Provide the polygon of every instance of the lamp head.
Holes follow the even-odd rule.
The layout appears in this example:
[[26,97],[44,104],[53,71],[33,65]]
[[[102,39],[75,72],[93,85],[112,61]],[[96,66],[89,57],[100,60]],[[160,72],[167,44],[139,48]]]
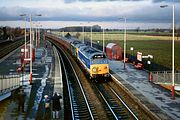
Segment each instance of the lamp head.
[[168,5],[162,5],[159,7],[163,8],[168,7]]
[[20,16],[26,16],[26,14],[20,14]]

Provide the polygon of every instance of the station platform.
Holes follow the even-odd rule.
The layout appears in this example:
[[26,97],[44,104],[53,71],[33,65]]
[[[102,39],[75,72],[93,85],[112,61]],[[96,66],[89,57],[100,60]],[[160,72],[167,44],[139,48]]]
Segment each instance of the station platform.
[[115,61],[111,60],[109,61],[110,65],[111,73],[122,85],[126,87],[128,91],[129,91],[140,101],[153,113],[159,117],[160,119],[169,120],[171,119],[178,120],[180,119],[180,96],[176,94],[175,96],[175,100],[172,100],[171,95],[171,91],[168,90],[158,85],[156,85],[151,82],[149,82],[148,77],[148,72],[141,70],[135,69],[135,67],[130,63],[126,63],[125,66],[126,66],[124,70],[124,63],[121,61]]
[[[45,119],[42,117],[46,117],[48,119],[52,119],[52,102],[51,100],[50,107],[50,111],[48,111],[45,116],[45,111],[44,96],[47,95],[50,99],[53,95],[55,91],[56,92],[63,97],[62,84],[62,78],[60,72],[60,63],[57,56],[58,56],[57,52],[49,42],[46,47],[45,44],[40,45],[40,47],[35,49],[35,60],[33,63],[33,81],[32,85],[30,85],[29,80],[29,65],[28,63],[25,67],[25,72],[23,73],[19,73],[20,79],[19,77],[20,82],[19,86],[20,87],[15,90],[12,91],[12,95],[4,100],[0,102],[0,119],[19,119],[17,120],[26,119],[30,120],[33,119]],[[2,74],[13,74],[11,73],[17,74],[16,68],[17,69],[20,65],[20,48],[18,48],[5,59],[1,61],[0,66],[2,66],[6,69],[1,69],[0,72]],[[25,112],[19,111],[18,110],[18,98],[17,94],[18,94],[20,88],[23,88],[26,95],[25,105],[24,108]],[[61,118],[63,118],[63,99],[60,99],[62,111],[61,109],[60,114]]]

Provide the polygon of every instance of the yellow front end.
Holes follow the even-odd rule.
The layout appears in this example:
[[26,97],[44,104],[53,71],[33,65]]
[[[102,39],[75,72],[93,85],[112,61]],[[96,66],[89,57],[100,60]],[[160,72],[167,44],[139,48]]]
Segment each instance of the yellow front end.
[[105,77],[109,75],[109,65],[107,64],[94,64],[90,66],[90,76],[93,78],[97,78],[95,77],[101,76]]

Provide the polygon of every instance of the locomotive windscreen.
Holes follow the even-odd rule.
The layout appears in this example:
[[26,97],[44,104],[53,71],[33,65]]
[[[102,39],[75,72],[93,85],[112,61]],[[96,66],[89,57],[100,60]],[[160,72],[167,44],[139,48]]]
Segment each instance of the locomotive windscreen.
[[100,55],[94,55],[92,58],[94,59],[98,59],[105,58],[107,57],[103,54],[98,54]]
[[94,55],[92,61],[91,59],[91,64],[108,64],[108,61],[105,55],[104,54],[100,54],[98,55]]

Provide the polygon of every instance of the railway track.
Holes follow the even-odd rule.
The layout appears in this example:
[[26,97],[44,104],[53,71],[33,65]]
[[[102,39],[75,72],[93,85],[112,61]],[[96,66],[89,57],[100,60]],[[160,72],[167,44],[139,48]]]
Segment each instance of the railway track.
[[[134,119],[134,120],[147,118],[145,119],[149,120],[154,119],[157,119],[150,115],[149,114],[148,116],[149,112],[145,111],[143,107],[135,102],[134,101],[125,91],[120,88],[120,84],[117,83],[113,81],[114,80],[108,82],[96,83],[90,80],[87,80],[84,75],[85,75],[79,68],[80,64],[78,64],[74,61],[72,57],[60,44],[56,43],[54,43],[58,46],[61,46],[63,50],[66,53],[59,52],[62,56],[63,61],[66,61],[63,63],[61,62],[62,66],[65,66],[64,71],[62,76],[64,76],[63,80],[64,90],[63,88],[64,95],[68,95],[68,97],[64,97],[65,112],[64,117],[65,115],[65,119],[98,119],[102,120],[107,119],[113,120],[111,119]],[[67,57],[64,57],[64,54],[68,54],[67,55],[70,59],[72,64],[70,65],[69,65],[70,63],[68,59],[67,61]],[[80,82],[75,81],[78,77],[82,79],[81,80]],[[74,71],[73,68],[70,68],[68,66],[75,66],[75,69]],[[82,86],[80,89],[78,84],[82,84]],[[79,73],[78,74],[74,74],[75,71]],[[68,78],[68,83],[64,82],[65,80],[66,82]],[[83,89],[84,93],[82,93],[81,89]],[[86,100],[84,100],[84,97],[86,97]],[[72,117],[67,117],[67,116],[71,116]],[[67,85],[66,89],[65,85]],[[93,89],[93,91],[91,90],[89,89]],[[85,96],[82,95],[84,94]]]
[[104,101],[104,102],[106,105],[106,109],[108,112],[108,116],[112,119],[117,119],[115,120],[124,119],[122,120],[129,119],[127,120],[131,119],[138,120],[138,118],[135,113],[131,110],[121,98],[107,83],[97,83],[96,85],[99,93]]
[[[67,116],[71,116],[70,118],[74,120],[75,119],[87,119],[87,120],[91,119],[93,120],[94,118],[94,116],[88,101],[82,86],[76,72],[75,71],[70,61],[66,55],[58,48],[59,52],[59,54],[64,71],[64,75],[67,82],[66,83],[68,94],[69,104],[70,108],[68,113],[64,113],[66,114],[70,114]],[[60,55],[63,54],[62,56]],[[65,61],[67,62],[62,62]]]
[[2,58],[9,53],[15,49],[20,46],[24,43],[24,39],[20,38],[19,40],[13,41],[10,42],[10,41],[3,43],[0,44],[0,60]]

